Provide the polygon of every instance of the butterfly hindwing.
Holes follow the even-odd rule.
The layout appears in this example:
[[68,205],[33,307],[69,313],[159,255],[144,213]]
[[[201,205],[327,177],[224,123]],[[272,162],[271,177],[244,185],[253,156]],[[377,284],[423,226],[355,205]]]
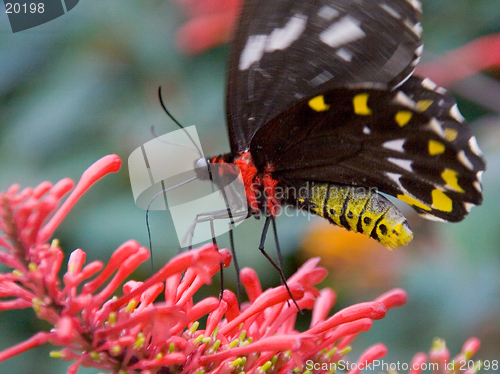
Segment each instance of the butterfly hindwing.
[[252,141],[251,150],[257,166],[272,165],[273,178],[284,181],[290,180],[311,180],[374,188],[397,197],[413,206],[417,211],[428,218],[449,221],[458,221],[464,218],[472,205],[480,204],[482,200],[480,178],[485,165],[474,137],[463,121],[453,98],[430,81],[412,77],[398,88],[391,90],[384,84],[376,83],[333,89],[322,94],[304,99],[277,116],[258,131]]
[[318,0],[312,1],[268,0],[246,0],[233,45],[228,80],[227,103],[228,124],[232,153],[248,150],[253,135],[259,128],[298,100],[321,93],[333,88],[361,82],[381,82],[393,87],[399,84],[412,73],[421,52],[420,1],[382,0]]

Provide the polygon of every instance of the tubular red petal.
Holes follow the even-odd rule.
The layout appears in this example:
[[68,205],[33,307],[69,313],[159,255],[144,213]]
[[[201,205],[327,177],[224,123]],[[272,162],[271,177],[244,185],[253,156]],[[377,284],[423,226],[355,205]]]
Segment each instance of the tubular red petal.
[[186,323],[188,323],[196,321],[202,317],[216,310],[219,305],[219,299],[215,297],[208,297],[202,300],[194,305],[189,312],[186,317]]
[[38,233],[37,238],[37,243],[42,243],[47,241],[74,205],[85,192],[96,182],[104,176],[108,174],[119,170],[121,163],[120,158],[116,155],[108,155],[97,161],[84,172],[80,180],[74,190],[50,220]]
[[378,302],[367,302],[363,303],[360,303],[343,309],[325,321],[317,324],[308,331],[314,335],[323,332],[341,324],[365,318],[376,319],[380,319],[384,317],[387,310],[383,304]]
[[491,67],[500,67],[500,34],[497,33],[481,37],[463,46],[443,55],[439,59],[427,64],[423,64],[417,67],[417,74],[421,76],[428,77],[437,84],[441,86],[448,86],[455,82],[482,71]]
[[139,250],[140,244],[134,240],[129,240],[121,245],[118,249],[115,250],[110,259],[104,270],[92,281],[85,284],[82,291],[84,293],[94,293],[111,275],[124,261]]
[[320,291],[320,296],[316,300],[312,315],[310,326],[311,327],[315,326],[318,323],[324,321],[327,317],[331,309],[334,305],[336,301],[336,293],[330,288],[325,288]]
[[[137,252],[132,255],[122,263],[115,275],[102,291],[92,299],[96,306],[102,304],[120,285],[138,266],[149,258],[150,253],[146,248],[140,247]],[[135,290],[126,295],[119,300],[127,299],[127,302],[137,295],[143,292],[157,282],[150,282],[152,278],[144,283]]]
[[362,353],[357,362],[356,368],[349,371],[348,374],[357,374],[366,368],[374,361],[386,356],[387,352],[387,348],[383,344],[379,343],[374,345],[370,347]]
[[0,302],[0,311],[18,309],[22,309],[32,307],[32,303],[23,299],[13,299],[15,300],[1,301]]
[[165,282],[165,301],[167,305],[174,305],[176,300],[177,300],[177,295],[179,284],[181,278],[181,274],[179,273],[180,274],[175,274],[167,278]]
[[[287,289],[283,286],[277,288],[271,289],[262,294],[248,309],[243,312],[236,318],[230,322],[220,330],[221,333],[226,334],[253,315],[258,313],[269,307],[286,301],[290,298]],[[304,288],[299,284],[295,283],[289,285],[290,292],[296,300],[300,300],[304,294]]]
[[481,343],[479,339],[475,337],[471,337],[464,343],[462,347],[461,352],[463,354],[468,358],[472,357],[479,349],[481,345]]
[[70,257],[68,261],[68,273],[71,273],[76,274],[80,272],[83,265],[84,265],[86,257],[86,253],[80,249],[75,249],[70,255]]
[[343,324],[336,328],[330,335],[325,338],[321,344],[317,347],[317,351],[328,347],[338,340],[347,336],[357,334],[368,331],[372,327],[373,321],[367,318],[364,318],[359,320]]
[[[139,287],[130,293],[113,302],[109,307],[115,310],[122,306],[149,287],[153,284],[164,281],[168,277],[186,270],[189,266],[194,266],[199,263],[208,267],[217,268],[221,257],[217,251],[214,251],[212,245],[208,245],[195,250],[188,251],[180,254],[171,259],[166,265],[155,274],[147,280]],[[145,247],[140,247],[142,251],[146,251],[149,257],[149,252]],[[183,306],[178,302],[177,306]]]
[[262,293],[262,288],[257,274],[254,269],[248,268],[246,267],[241,270],[240,274],[240,278],[243,285],[251,303],[253,303]]
[[214,311],[209,314],[207,321],[205,332],[204,336],[209,336],[211,335],[213,331],[221,321],[228,308],[227,303],[223,300],[221,300],[218,306]]
[[53,337],[53,333],[40,332],[23,342],[9,348],[1,352],[0,353],[0,362],[4,361],[30,349],[40,346],[48,342]]
[[237,299],[235,294],[232,292],[226,289],[223,293],[223,297],[222,299],[227,303],[228,307],[226,313],[226,318],[228,322],[232,321],[233,320],[237,317],[239,316],[240,312]]
[[45,181],[41,183],[36,187],[33,190],[32,196],[36,199],[38,199],[40,198],[52,188],[52,183],[47,181]]
[[398,288],[389,291],[377,297],[374,301],[384,304],[387,310],[404,305],[407,301],[407,294],[405,290]]
[[413,358],[410,364],[410,369],[408,373],[409,374],[418,374],[422,373],[424,366],[424,364],[426,364],[428,359],[426,354],[422,352],[418,352]]

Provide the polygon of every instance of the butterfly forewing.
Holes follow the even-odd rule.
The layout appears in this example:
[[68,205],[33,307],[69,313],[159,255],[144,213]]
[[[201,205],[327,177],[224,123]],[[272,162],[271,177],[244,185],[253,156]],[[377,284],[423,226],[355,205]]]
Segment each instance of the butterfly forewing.
[[333,88],[360,82],[376,82],[385,83],[390,87],[397,86],[412,73],[421,52],[420,2],[416,0],[409,1],[397,0],[324,0],[318,1],[246,0],[233,45],[228,80],[227,109],[231,148],[233,153],[248,149],[253,136],[259,128],[300,99],[321,93]]
[[426,217],[448,221],[458,221],[464,218],[472,205],[480,204],[482,199],[480,177],[485,165],[474,137],[463,121],[453,98],[442,89],[436,87],[429,81],[413,77],[398,88],[391,90],[384,84],[365,84],[361,87],[351,87],[332,89],[320,95],[303,99],[276,117],[257,132],[252,140],[251,151],[257,165],[272,165],[274,178],[290,184],[295,180],[310,180],[373,188],[397,197],[413,206],[417,211]]

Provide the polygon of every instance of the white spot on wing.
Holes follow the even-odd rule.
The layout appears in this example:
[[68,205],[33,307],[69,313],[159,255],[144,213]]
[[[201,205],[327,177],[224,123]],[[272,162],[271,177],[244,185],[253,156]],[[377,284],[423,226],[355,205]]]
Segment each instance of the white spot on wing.
[[443,95],[446,94],[447,90],[445,88],[441,87],[438,87],[434,90],[438,93]]
[[421,59],[421,57],[417,57],[416,59],[411,62],[410,66],[413,67],[414,67],[419,64],[419,63]]
[[423,218],[434,221],[439,222],[447,222],[447,221],[439,217],[437,217],[428,213],[419,213],[419,215]]
[[374,89],[383,90],[388,89],[387,85],[383,83],[377,82],[356,82],[358,83],[354,83],[346,85],[347,88],[352,89]]
[[297,14],[291,18],[283,28],[274,29],[268,38],[265,51],[268,52],[272,52],[278,50],[283,50],[290,46],[294,41],[298,39],[305,29],[307,21],[307,17],[303,15]]
[[393,8],[387,4],[385,3],[381,4],[380,3],[380,7],[390,15],[395,18],[400,19],[401,17],[401,15]]
[[440,121],[438,121],[434,116],[429,122],[427,126],[428,126],[429,129],[438,135],[443,138],[445,138],[445,132]]
[[388,172],[386,173],[385,173],[387,177],[394,181],[400,186],[401,186],[399,180],[400,179],[402,175],[400,174],[392,173]]
[[265,44],[267,39],[267,35],[250,35],[240,57],[239,66],[239,70],[245,70],[249,68],[253,63],[260,61],[264,53]]
[[481,193],[482,192],[482,188],[481,183],[480,183],[476,181],[472,183],[474,184],[473,185],[477,191]]
[[393,100],[393,102],[401,105],[411,109],[416,110],[417,105],[416,102],[411,99],[402,91],[398,91]]
[[423,45],[420,45],[415,51],[415,55],[420,56],[421,56],[421,55],[423,51]]
[[407,139],[398,139],[394,140],[388,141],[382,144],[383,147],[388,149],[404,153],[404,149],[403,146],[406,140]]
[[433,81],[428,78],[425,78],[421,83],[422,86],[427,89],[433,91],[437,88],[437,86]]
[[371,134],[371,131],[369,127],[365,126],[364,125],[363,132],[363,133],[367,135]]
[[465,120],[465,119],[460,112],[456,103],[450,110],[449,115],[450,113],[450,116],[459,122],[464,122]]
[[366,36],[365,32],[360,28],[360,21],[350,16],[345,16],[320,33],[320,40],[331,47],[335,48],[352,42],[362,38]]
[[473,135],[469,140],[469,145],[473,153],[477,155],[478,156],[482,156],[483,154],[477,142],[477,140]]
[[400,191],[409,196],[412,196],[402,185],[399,180],[402,176],[401,174],[386,172],[385,175],[390,179],[395,182],[398,187],[400,190]]
[[464,207],[468,213],[471,211],[472,207],[476,206],[474,204],[465,202],[464,205]]
[[318,16],[322,18],[327,20],[331,20],[335,18],[340,14],[338,10],[335,9],[330,6],[326,5],[323,5],[318,12]]
[[422,5],[420,0],[407,0],[407,2],[413,6],[413,8],[421,12],[422,12]]
[[468,158],[463,150],[461,150],[457,155],[458,160],[467,168],[470,170],[473,170],[474,168],[473,164],[471,162]]
[[417,36],[420,38],[423,30],[420,22],[418,22],[415,24],[411,21],[408,19],[407,18],[404,22],[405,26],[409,29]]
[[351,62],[353,57],[353,54],[345,49],[343,48],[341,48],[336,51],[336,55],[344,60],[348,62]]
[[241,54],[239,64],[239,70],[247,70],[253,63],[260,61],[265,52],[272,52],[278,50],[283,50],[289,47],[294,41],[298,39],[305,29],[307,21],[307,17],[300,14],[296,14],[291,18],[283,28],[277,28],[273,30],[269,36],[265,35],[250,35]]
[[401,168],[410,172],[413,172],[413,169],[411,165],[413,161],[411,160],[400,159],[394,158],[388,158],[388,161],[396,165]]
[[334,75],[327,71],[324,71],[312,79],[309,83],[311,86],[315,87],[320,85],[326,82],[334,77]]

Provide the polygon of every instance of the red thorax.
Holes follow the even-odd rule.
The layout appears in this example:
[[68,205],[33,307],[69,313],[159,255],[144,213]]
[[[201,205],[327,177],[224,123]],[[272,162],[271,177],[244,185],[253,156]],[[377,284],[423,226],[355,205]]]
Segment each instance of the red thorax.
[[[241,173],[239,177],[244,185],[248,205],[255,214],[261,211],[268,213],[275,217],[280,204],[276,196],[276,189],[278,181],[272,178],[271,174],[275,168],[270,164],[266,165],[262,171],[259,171],[253,162],[250,151],[239,153],[239,157],[231,161],[226,161],[228,156],[217,156],[212,158],[211,163],[225,163],[229,162],[239,167]],[[259,201],[264,201],[265,207],[259,206]],[[265,199],[259,199],[259,196],[265,196]]]

